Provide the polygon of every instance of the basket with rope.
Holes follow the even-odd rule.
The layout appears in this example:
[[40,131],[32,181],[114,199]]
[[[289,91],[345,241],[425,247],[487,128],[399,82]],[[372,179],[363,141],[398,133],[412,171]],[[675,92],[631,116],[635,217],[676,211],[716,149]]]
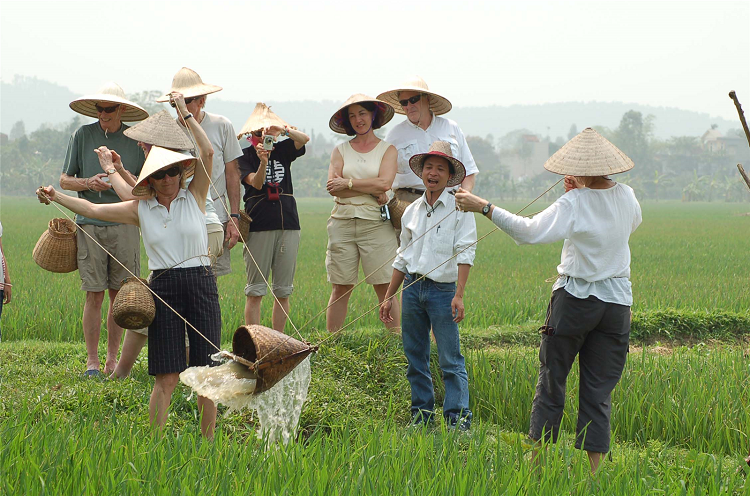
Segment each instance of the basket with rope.
[[399,199],[394,196],[387,204],[387,206],[390,212],[390,219],[393,226],[396,230],[401,230],[401,219],[403,214],[405,210],[409,205],[409,203],[405,201]]
[[140,329],[148,327],[153,321],[155,314],[155,302],[151,293],[148,288],[148,283],[145,279],[134,277],[128,277],[124,281],[122,286],[118,292],[112,305],[112,314],[115,321],[120,327],[127,329]]
[[249,236],[249,230],[252,219],[245,211],[241,210],[239,214],[240,216],[238,223],[238,230],[241,236],[240,238],[241,242],[246,242]]
[[70,220],[62,218],[56,218],[49,221],[48,230],[41,235],[32,252],[32,258],[41,268],[54,273],[68,273],[77,270],[77,257],[76,224]]
[[231,359],[247,367],[258,374],[255,394],[268,390],[288,374],[309,355],[319,348],[306,342],[298,340],[276,330],[260,325],[245,325],[238,328],[235,332],[233,339],[233,353],[222,352],[223,356]]

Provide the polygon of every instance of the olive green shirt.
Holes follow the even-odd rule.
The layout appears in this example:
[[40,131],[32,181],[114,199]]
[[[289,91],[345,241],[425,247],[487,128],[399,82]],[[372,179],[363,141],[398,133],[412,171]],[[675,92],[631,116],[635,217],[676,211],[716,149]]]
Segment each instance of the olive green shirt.
[[[80,178],[89,178],[103,172],[98,156],[94,150],[103,145],[121,155],[123,166],[137,177],[143,166],[145,158],[142,150],[133,139],[127,137],[122,133],[129,127],[123,123],[118,131],[105,133],[98,122],[80,127],[70,138],[63,169],[63,173]],[[116,203],[122,201],[112,188],[101,192],[87,190],[78,192],[78,197],[97,204],[108,203]],[[109,226],[118,224],[76,215],[76,222],[80,224],[89,224],[101,226]]]

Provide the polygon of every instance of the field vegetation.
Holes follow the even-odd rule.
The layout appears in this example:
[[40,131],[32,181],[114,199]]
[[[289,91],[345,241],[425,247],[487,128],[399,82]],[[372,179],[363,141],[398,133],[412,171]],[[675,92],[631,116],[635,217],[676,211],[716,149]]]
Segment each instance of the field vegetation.
[[[312,380],[296,443],[268,448],[255,434],[256,420],[249,411],[221,416],[215,441],[201,440],[194,399],[183,385],[178,388],[165,435],[155,435],[148,426],[147,404],[153,380],[147,375],[145,351],[128,380],[100,382],[80,378],[85,357],[80,327],[83,298],[77,273],[63,275],[46,273],[32,262],[31,249],[51,218],[61,216],[56,209],[18,199],[2,201],[3,241],[14,280],[14,301],[3,310],[0,363],[0,494],[645,494],[748,494],[750,469],[742,461],[750,441],[750,361],[747,354],[750,329],[750,266],[745,259],[750,242],[750,219],[747,204],[644,203],[644,223],[631,239],[635,304],[631,351],[622,381],[613,394],[613,450],[596,478],[589,477],[586,456],[571,447],[577,402],[577,366],[571,373],[563,422],[564,435],[539,472],[530,472],[530,449],[525,437],[538,367],[536,327],[541,324],[551,285],[543,281],[555,274],[561,246],[519,247],[498,231],[479,244],[466,295],[467,318],[461,328],[476,422],[468,436],[438,427],[415,431],[406,429],[410,391],[404,373],[406,363],[398,337],[386,333],[372,312],[335,340],[328,341],[312,359]],[[301,199],[302,237],[291,317],[306,338],[315,343],[327,337],[324,316],[316,316],[327,304],[330,288],[325,279],[325,224],[331,202]],[[224,347],[230,347],[233,330],[242,323],[244,273],[239,248],[232,251],[234,274],[220,279]],[[374,292],[363,284],[352,297],[349,316],[354,319],[375,305]],[[487,220],[477,218],[481,236],[493,227]],[[270,301],[263,302],[264,324],[270,324]],[[433,376],[438,377],[437,358],[433,351]],[[523,204],[504,204],[513,211]],[[437,384],[438,401],[444,390]]]

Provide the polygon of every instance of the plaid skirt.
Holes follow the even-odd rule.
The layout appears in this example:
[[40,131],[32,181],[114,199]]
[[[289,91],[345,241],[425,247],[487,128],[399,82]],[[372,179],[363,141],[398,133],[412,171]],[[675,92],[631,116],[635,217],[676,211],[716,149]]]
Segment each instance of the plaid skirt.
[[175,310],[204,335],[206,339],[198,334],[160,300],[155,298],[156,311],[154,320],[149,327],[148,342],[148,367],[150,375],[177,373],[184,371],[187,367],[185,340],[186,331],[190,345],[190,366],[219,365],[209,358],[220,347],[221,327],[221,315],[216,280],[211,268],[201,266],[188,268],[178,268],[154,271],[150,285],[154,292],[162,298]]

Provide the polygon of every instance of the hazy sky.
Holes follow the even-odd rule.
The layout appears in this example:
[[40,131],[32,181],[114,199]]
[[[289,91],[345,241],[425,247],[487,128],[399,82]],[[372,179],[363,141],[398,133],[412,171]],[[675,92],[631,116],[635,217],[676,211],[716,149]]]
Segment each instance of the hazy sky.
[[205,82],[225,87],[215,98],[246,101],[343,100],[356,91],[373,95],[399,85],[410,74],[422,75],[433,89],[450,99],[455,106],[531,104],[570,101],[618,101],[684,108],[733,119],[737,116],[726,93],[733,88],[750,109],[750,2],[695,2],[565,2],[437,0],[422,2],[379,0],[374,2],[318,0],[302,2],[252,0],[240,2],[161,2],[157,1],[39,2],[26,0],[0,2],[0,78],[9,83],[15,74],[34,76],[61,84],[78,93],[93,93],[104,81],[115,80],[129,93],[149,89],[168,90],[174,73],[184,65],[197,71]]

